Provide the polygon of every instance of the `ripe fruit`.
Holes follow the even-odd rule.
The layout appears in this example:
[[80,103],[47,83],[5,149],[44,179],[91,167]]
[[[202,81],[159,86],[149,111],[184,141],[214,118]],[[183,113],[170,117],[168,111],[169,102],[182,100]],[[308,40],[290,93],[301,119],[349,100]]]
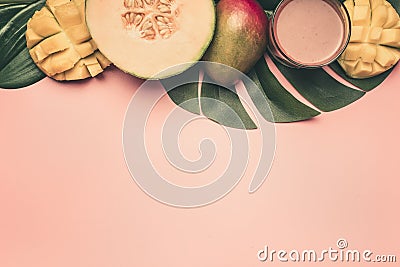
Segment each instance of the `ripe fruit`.
[[98,50],[90,35],[86,26],[84,12],[84,0],[48,0],[45,7],[35,13],[32,18],[28,21],[26,34],[27,46],[33,60],[44,73],[57,80],[77,80],[95,76],[103,71],[110,63]]
[[212,38],[215,26],[215,8],[212,0],[87,0],[86,14],[88,26],[93,37],[101,52],[105,55],[118,67],[124,71],[139,77],[156,79],[169,77],[185,70],[181,69],[163,73],[158,75],[161,71],[178,64],[197,61],[202,57]]
[[[250,70],[264,53],[267,45],[267,31],[268,19],[263,9],[256,0],[221,0],[217,6],[217,22],[215,36],[204,58],[206,60],[227,65],[245,73]],[[232,75],[226,72],[226,68],[213,66],[206,71],[214,80],[226,84],[234,82],[237,77],[231,77]]]
[[400,60],[400,19],[398,14],[388,1],[382,0],[348,0],[344,3],[348,10],[352,21],[352,32],[350,42],[347,48],[338,60],[339,63],[349,76],[356,78],[366,78],[378,75],[391,68]]

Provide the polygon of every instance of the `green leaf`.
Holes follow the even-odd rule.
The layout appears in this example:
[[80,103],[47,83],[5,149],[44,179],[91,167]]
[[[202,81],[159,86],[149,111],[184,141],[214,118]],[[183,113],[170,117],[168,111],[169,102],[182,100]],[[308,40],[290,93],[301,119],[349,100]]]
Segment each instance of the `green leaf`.
[[18,88],[32,84],[42,79],[44,75],[36,66],[31,59],[29,55],[25,40],[26,24],[30,17],[45,4],[45,0],[32,1],[12,0],[0,0],[0,40],[3,40],[0,44],[0,87],[10,89]]
[[[203,82],[202,86],[201,97],[201,107],[203,114],[210,119],[223,125],[234,128],[243,129],[255,129],[257,128],[255,124],[246,111],[241,102],[233,85],[230,89],[228,89],[214,84],[208,83]],[[218,101],[209,101],[206,99],[212,99]]]
[[[39,2],[38,0],[0,0],[0,5],[5,4],[24,4],[26,5],[34,3]],[[44,0],[43,5],[45,2]]]
[[[322,69],[293,69],[276,62],[275,63],[278,69],[300,94],[312,104],[321,111],[328,112],[342,108],[356,101],[365,95],[365,91],[369,91],[375,88],[385,80],[392,70],[390,70],[378,76],[367,79],[352,79],[346,75],[337,62],[330,65],[331,69],[347,81],[363,90],[356,90],[344,85]],[[245,81],[244,82],[250,96],[255,105],[266,120],[276,122],[291,122],[305,120],[318,116],[320,112],[308,106],[297,99],[291,94],[284,87],[276,78],[269,68],[263,56],[253,69],[248,74],[255,83],[262,91],[264,99],[258,99],[256,89]],[[198,84],[184,85],[176,91],[168,93],[172,99],[177,104],[185,102],[188,99],[197,97]],[[232,119],[224,115],[224,110],[212,110],[212,107],[206,107],[205,110],[210,109],[209,117],[224,125],[228,125],[235,127],[230,120]],[[240,100],[232,96],[223,96],[229,101],[225,101],[241,112],[241,117],[245,117],[243,112],[246,112],[241,105]],[[220,98],[226,90],[211,86],[211,95],[206,92],[210,89],[203,86],[204,94],[213,98]],[[281,0],[259,0],[260,4],[269,12],[275,9]],[[199,114],[201,109],[199,104],[191,101],[191,105],[181,106],[187,110]],[[399,11],[400,11],[400,0],[388,0]],[[272,110],[272,117],[269,111]]]
[[[249,74],[249,76],[262,91],[270,107],[265,106],[266,102],[264,100],[258,99],[254,96],[258,95],[255,88],[245,83],[247,90],[255,105],[266,120],[273,122],[289,122],[305,120],[319,115],[319,112],[307,106],[298,100],[281,85],[270,70],[263,56],[256,65],[254,69]],[[269,107],[272,113],[273,118],[270,117],[270,112],[268,112]]]
[[6,88],[13,89],[19,88],[27,86],[44,78],[45,76],[36,66],[33,62],[31,58],[27,49],[23,49],[10,63],[0,70],[0,87]]
[[316,107],[321,110],[327,112],[342,108],[361,98],[365,93],[361,91],[350,88],[340,83],[334,79],[321,68],[315,69],[296,69],[287,67],[281,64],[276,64],[279,70],[296,89],[296,90]]
[[[199,84],[198,82],[194,83],[190,82],[191,83],[184,83],[183,85],[177,86],[176,85],[177,80],[173,77],[161,80],[160,81],[161,83],[167,91],[169,96],[174,103],[184,109],[188,111],[196,114],[200,114],[200,104],[198,98],[199,95],[198,90]],[[199,81],[199,71],[187,71],[175,77],[179,78],[184,76],[183,81]]]
[[[209,77],[205,75],[200,89],[200,98],[199,95],[199,83],[189,83],[176,87],[174,85],[176,81],[180,79],[179,75],[174,77],[162,80],[160,81],[166,89],[171,100],[182,108],[190,112],[197,114],[201,114],[214,121],[225,126],[240,129],[253,129],[257,128],[255,124],[248,114],[246,110],[243,106],[238,95],[236,94],[235,87],[227,88],[214,84]],[[193,77],[189,80],[198,80],[199,72],[193,72],[196,77]],[[180,75],[187,75],[188,72],[186,72]]]
[[26,4],[0,4],[0,29],[4,27],[19,11],[25,7],[26,7]]
[[282,0],[260,0],[258,1],[264,9],[270,11],[274,10],[281,1]]
[[396,10],[398,13],[400,10],[400,1],[398,0],[386,0],[392,4],[392,5]]

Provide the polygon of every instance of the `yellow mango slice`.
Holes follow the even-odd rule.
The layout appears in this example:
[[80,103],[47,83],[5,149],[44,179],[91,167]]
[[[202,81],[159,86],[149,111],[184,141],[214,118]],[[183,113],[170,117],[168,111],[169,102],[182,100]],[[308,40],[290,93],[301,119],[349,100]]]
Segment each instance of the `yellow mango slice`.
[[376,59],[375,59],[377,63],[381,65],[382,67],[386,67],[391,66],[395,63],[396,59],[395,55],[392,52],[389,48],[382,46],[378,46],[380,47],[377,47]]
[[376,45],[374,44],[370,44],[364,43],[366,44],[362,44],[360,54],[361,52],[361,58],[362,62],[367,63],[373,63],[375,60],[377,51],[376,49]]
[[366,63],[362,61],[360,61],[357,65],[354,70],[354,75],[357,76],[362,76],[360,77],[367,75],[373,70],[372,65],[372,63]]
[[388,14],[386,22],[383,26],[385,29],[389,29],[395,26],[399,20],[399,16],[395,9],[390,6],[390,7],[387,8],[388,12]]
[[35,18],[34,20],[30,19],[28,22],[28,31],[29,29],[33,32],[43,37],[47,37],[57,33],[61,31],[61,28],[52,14],[47,8],[43,8],[40,10],[35,12],[34,16]]
[[41,61],[45,59],[49,56],[40,46],[38,46],[29,51],[32,58],[35,63],[39,63]]
[[371,14],[371,10],[369,6],[364,6],[366,5],[360,6],[355,5],[354,7],[353,16],[353,25],[355,26],[364,25],[368,25],[370,24]]
[[386,1],[384,0],[371,0],[371,8],[374,9],[377,7],[384,5],[382,6],[384,6]]
[[385,5],[382,5],[378,6],[374,9],[371,15],[371,26],[380,27],[384,27],[382,26],[386,23],[388,16],[388,9]]
[[99,51],[98,50],[94,53],[101,67],[104,69],[110,64],[108,59]]
[[354,71],[355,68],[360,61],[361,60],[347,60],[343,63],[344,65],[346,70],[349,71]]
[[49,37],[44,40],[35,47],[41,47],[48,55],[53,54],[57,52],[62,51],[68,48],[70,45],[68,38],[65,33],[61,32],[57,34]]
[[366,6],[370,6],[370,1],[368,0],[354,0],[354,2],[356,6],[360,6],[364,5]]
[[356,78],[366,78],[378,75],[391,68],[400,60],[400,18],[398,14],[391,4],[385,0],[346,0],[344,4],[348,10],[351,16],[352,28],[351,36],[349,44],[338,60],[339,63],[349,76]]
[[356,60],[361,57],[361,46],[357,44],[350,43],[347,47],[343,54],[342,53],[342,58],[344,58],[346,60]]
[[366,41],[368,37],[369,33],[369,27],[361,26],[353,26],[351,35],[350,42],[354,42],[357,43]]
[[372,43],[378,44],[381,39],[382,34],[383,30],[383,28],[379,27],[373,27],[371,28],[370,28],[368,40],[371,44]]
[[75,50],[77,51],[81,58],[84,58],[92,54],[93,54],[96,49],[97,48],[94,48],[90,42],[86,42],[76,45],[75,46]]
[[400,29],[383,29],[381,37],[381,44],[395,47],[398,42],[400,42]]
[[43,37],[39,35],[31,29],[27,29],[26,37],[27,45],[28,47],[32,47],[36,45],[38,43],[43,40]]
[[376,73],[378,75],[386,71],[387,71],[387,69],[376,62],[374,62],[372,66],[373,68],[372,67],[372,72]]
[[85,6],[85,0],[47,0],[45,7],[35,13],[32,18],[28,21],[26,35],[27,46],[33,61],[37,64],[39,68],[49,76],[56,80],[76,80],[94,77],[103,71],[106,67],[110,65],[110,61],[99,52],[96,45],[92,39],[86,25],[84,12]]

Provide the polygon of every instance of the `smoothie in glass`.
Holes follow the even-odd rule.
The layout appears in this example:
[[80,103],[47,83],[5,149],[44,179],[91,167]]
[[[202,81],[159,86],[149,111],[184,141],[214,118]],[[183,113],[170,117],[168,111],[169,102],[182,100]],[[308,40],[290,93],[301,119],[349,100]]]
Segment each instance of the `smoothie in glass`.
[[287,65],[297,67],[316,67],[328,64],[336,59],[346,47],[350,33],[350,24],[348,15],[346,11],[339,1],[335,0],[285,0],[279,5],[274,14],[270,27],[270,49],[274,56]]

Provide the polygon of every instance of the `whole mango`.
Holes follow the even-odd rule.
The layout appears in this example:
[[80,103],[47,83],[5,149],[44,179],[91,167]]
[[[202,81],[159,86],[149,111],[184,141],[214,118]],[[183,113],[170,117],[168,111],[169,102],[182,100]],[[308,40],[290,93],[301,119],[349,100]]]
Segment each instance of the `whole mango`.
[[[244,73],[247,73],[263,55],[266,50],[267,42],[267,35],[268,19],[261,5],[256,0],[221,0],[217,5],[217,21],[215,34],[213,40],[204,57],[204,60],[227,65]],[[206,70],[210,77],[217,82],[224,84],[230,84],[235,83],[238,78],[233,72],[224,67],[213,64]]]

